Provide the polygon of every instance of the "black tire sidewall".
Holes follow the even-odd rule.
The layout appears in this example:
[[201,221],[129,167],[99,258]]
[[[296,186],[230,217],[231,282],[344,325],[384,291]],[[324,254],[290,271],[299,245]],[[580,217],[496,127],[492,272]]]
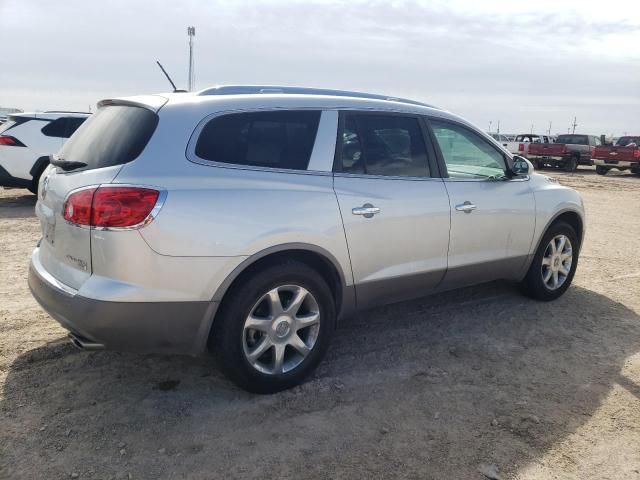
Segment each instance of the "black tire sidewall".
[[[240,387],[253,393],[274,393],[299,384],[313,371],[324,356],[329,345],[335,326],[335,303],[330,290],[323,278],[312,268],[301,262],[287,261],[261,270],[248,277],[226,297],[213,325],[211,347],[213,355],[218,358],[220,365],[227,376]],[[271,289],[285,284],[293,284],[305,287],[315,298],[319,307],[321,320],[319,333],[312,350],[298,367],[281,375],[267,375],[256,370],[248,361],[245,356],[242,343],[242,338],[244,323],[251,310],[262,296]]]
[[[556,222],[550,226],[542,237],[527,274],[522,284],[523,291],[530,297],[545,301],[555,300],[564,294],[571,284],[577,268],[580,248],[580,240],[572,226],[564,222]],[[562,286],[555,290],[550,290],[544,283],[541,272],[541,265],[543,256],[546,249],[552,238],[561,234],[567,236],[571,242],[573,253],[572,265],[568,276]]]

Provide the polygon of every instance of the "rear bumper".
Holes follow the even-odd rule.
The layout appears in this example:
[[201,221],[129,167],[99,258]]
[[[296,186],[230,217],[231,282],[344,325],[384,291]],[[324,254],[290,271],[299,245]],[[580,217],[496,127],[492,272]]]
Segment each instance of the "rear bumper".
[[108,349],[149,353],[175,353],[197,355],[205,350],[211,322],[217,306],[217,302],[109,302],[83,297],[72,289],[57,282],[42,266],[38,257],[39,249],[35,249],[32,257],[29,270],[28,281],[31,292],[40,305],[57,321],[71,333],[74,344],[89,349],[107,348]]
[[6,187],[21,188],[30,188],[32,185],[32,180],[28,180],[12,176],[7,170],[0,166],[0,186]]
[[554,156],[534,155],[530,155],[528,160],[534,161],[555,162],[563,162],[570,157],[558,156]]
[[602,166],[612,168],[617,168],[621,169],[626,168],[630,168],[634,167],[635,168],[640,167],[640,162],[624,161],[608,161],[600,159],[594,159],[594,164],[598,166]]

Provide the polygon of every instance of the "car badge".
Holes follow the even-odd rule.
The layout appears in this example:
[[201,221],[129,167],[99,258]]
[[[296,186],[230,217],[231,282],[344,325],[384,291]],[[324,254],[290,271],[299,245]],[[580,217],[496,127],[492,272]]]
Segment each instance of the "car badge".
[[41,198],[44,200],[46,196],[49,186],[50,177],[48,174],[44,179],[42,185],[42,191]]

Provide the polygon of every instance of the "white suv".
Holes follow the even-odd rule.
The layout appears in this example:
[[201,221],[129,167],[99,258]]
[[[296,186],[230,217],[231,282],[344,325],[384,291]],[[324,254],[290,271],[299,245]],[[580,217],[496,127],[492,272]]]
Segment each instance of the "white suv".
[[11,114],[5,123],[0,125],[0,186],[26,188],[35,194],[40,176],[49,163],[49,156],[57,152],[66,140],[71,136],[90,114],[86,113],[49,111],[45,112]]
[[578,193],[534,172],[526,160],[512,156],[488,135],[451,113],[412,101],[350,92],[284,87],[218,87],[197,92],[145,96],[101,101],[98,110],[67,142],[42,177],[36,210],[44,236],[32,256],[28,282],[35,297],[69,332],[78,347],[199,354],[211,348],[229,377],[247,390],[270,393],[296,384],[312,371],[326,351],[338,319],[358,310],[426,295],[431,292],[499,279],[519,281],[525,293],[540,300],[555,300],[567,290],[575,273],[584,230],[584,209]]

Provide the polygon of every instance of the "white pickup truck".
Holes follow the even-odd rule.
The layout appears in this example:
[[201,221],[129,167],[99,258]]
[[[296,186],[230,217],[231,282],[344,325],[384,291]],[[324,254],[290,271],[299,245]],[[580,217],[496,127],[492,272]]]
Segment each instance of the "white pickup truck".
[[514,141],[508,142],[502,142],[502,144],[509,152],[528,158],[528,148],[531,143],[554,143],[554,138],[548,135],[528,134],[520,134],[516,136]]

